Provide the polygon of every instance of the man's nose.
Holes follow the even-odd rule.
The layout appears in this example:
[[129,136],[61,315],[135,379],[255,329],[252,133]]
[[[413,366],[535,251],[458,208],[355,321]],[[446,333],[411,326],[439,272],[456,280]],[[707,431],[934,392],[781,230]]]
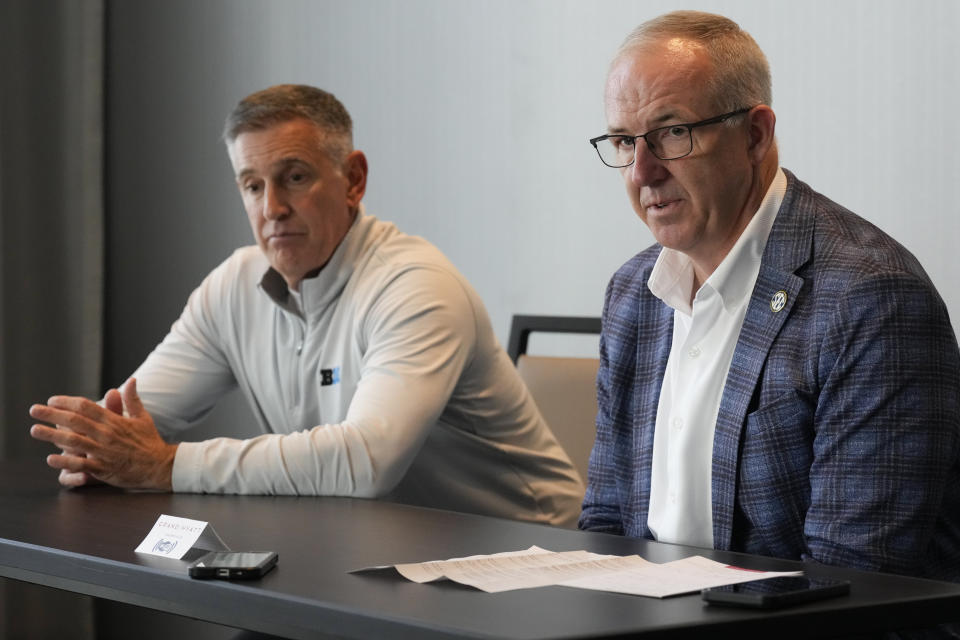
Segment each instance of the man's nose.
[[656,157],[644,140],[640,139],[636,143],[634,162],[627,169],[627,178],[637,186],[644,186],[654,184],[662,180],[669,174],[664,161]]
[[267,186],[264,188],[263,207],[263,214],[264,218],[269,220],[280,219],[290,214],[291,210],[284,194],[281,190],[275,187]]

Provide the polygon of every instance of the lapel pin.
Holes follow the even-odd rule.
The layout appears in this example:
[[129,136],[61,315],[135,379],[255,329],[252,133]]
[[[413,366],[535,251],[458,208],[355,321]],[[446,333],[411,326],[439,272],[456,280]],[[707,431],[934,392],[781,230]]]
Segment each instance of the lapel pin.
[[783,290],[780,290],[775,293],[771,299],[770,306],[771,310],[775,313],[780,312],[785,307],[787,300],[787,292]]

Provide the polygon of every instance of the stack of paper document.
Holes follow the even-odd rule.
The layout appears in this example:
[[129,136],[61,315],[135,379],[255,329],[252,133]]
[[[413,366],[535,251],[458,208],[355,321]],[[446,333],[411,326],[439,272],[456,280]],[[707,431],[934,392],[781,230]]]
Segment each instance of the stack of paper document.
[[[628,556],[603,555],[585,551],[554,552],[533,546],[526,550],[419,563],[391,565],[405,578],[418,583],[447,579],[491,593],[518,589],[557,585],[661,598],[718,586],[781,576],[800,575],[802,571],[782,572],[766,572],[742,569],[697,556],[660,564],[650,562],[636,555]],[[372,567],[369,569],[382,569],[391,567]]]

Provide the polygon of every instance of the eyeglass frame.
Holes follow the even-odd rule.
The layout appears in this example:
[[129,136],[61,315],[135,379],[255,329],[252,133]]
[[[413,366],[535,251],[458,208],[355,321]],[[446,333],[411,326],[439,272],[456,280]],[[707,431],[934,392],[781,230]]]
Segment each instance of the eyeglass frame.
[[[754,107],[747,107],[692,123],[678,123],[652,129],[643,134],[632,136],[628,134],[612,133],[602,135],[588,140],[594,148],[604,165],[613,168],[625,168],[631,166],[636,160],[636,140],[643,138],[649,151],[659,160],[668,161],[684,158],[693,152],[693,129],[704,126],[723,122],[735,116],[750,112]],[[686,128],[690,142],[690,149],[682,155],[669,158],[661,158],[654,150],[647,136],[658,131],[676,127]],[[598,143],[615,137],[633,139],[634,149],[633,157],[629,163],[622,165],[612,165],[606,162],[598,147]]]

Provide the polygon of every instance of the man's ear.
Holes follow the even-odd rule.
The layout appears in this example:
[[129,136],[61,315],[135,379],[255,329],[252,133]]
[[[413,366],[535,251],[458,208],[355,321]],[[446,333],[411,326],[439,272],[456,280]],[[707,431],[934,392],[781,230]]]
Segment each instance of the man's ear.
[[775,129],[776,117],[772,109],[766,105],[759,105],[751,110],[747,115],[749,130],[749,143],[748,152],[754,164],[759,165],[767,156],[775,140]]
[[344,163],[343,172],[348,182],[347,193],[347,203],[350,208],[354,208],[358,207],[365,192],[366,183],[368,172],[368,166],[366,158],[362,151],[354,150],[347,157]]

